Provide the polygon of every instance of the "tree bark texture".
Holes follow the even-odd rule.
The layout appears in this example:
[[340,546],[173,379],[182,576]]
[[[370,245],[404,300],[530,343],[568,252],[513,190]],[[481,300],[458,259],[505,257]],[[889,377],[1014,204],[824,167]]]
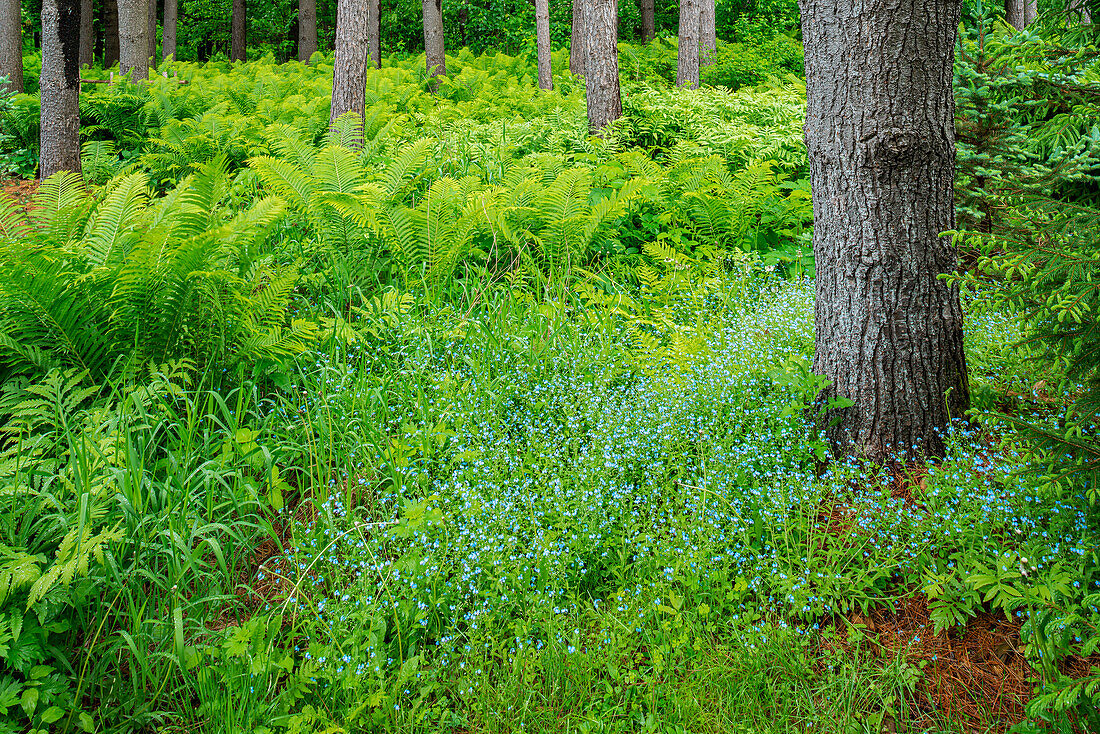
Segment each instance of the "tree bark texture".
[[681,0],[679,12],[678,37],[677,74],[676,82],[677,86],[687,86],[691,88],[698,88],[699,84],[700,14],[700,4],[702,0]]
[[1070,22],[1088,26],[1092,21],[1089,0],[1068,0],[1067,9],[1069,13]]
[[642,42],[647,44],[653,41],[655,37],[655,0],[640,0],[640,15],[642,30]]
[[231,46],[230,61],[245,61],[247,56],[247,17],[246,0],[233,0],[231,22]]
[[174,57],[176,53],[177,39],[178,0],[164,0],[163,4],[162,41],[161,47],[162,51],[162,58],[167,60],[170,57]]
[[103,4],[104,34],[104,67],[110,67],[120,61],[120,35],[119,16],[117,0],[104,0]]
[[549,0],[535,0],[536,14],[536,32],[538,75],[538,82],[540,89],[549,90],[553,89],[550,45]]
[[367,49],[367,31],[366,8],[368,0],[338,0],[336,21],[334,75],[330,123],[345,113],[353,111],[363,116],[365,112],[365,92]]
[[609,123],[621,117],[622,112],[619,82],[617,35],[617,0],[584,0],[585,5],[584,20],[584,34],[587,112],[590,132],[597,134]]
[[81,172],[79,139],[80,43],[80,20],[81,0],[44,0],[42,7],[43,52],[40,82],[41,96],[41,146],[39,174],[43,179],[61,170]]
[[93,62],[94,42],[94,16],[92,0],[82,0],[80,8],[79,66],[91,66]]
[[368,54],[370,58],[368,62],[368,67],[381,68],[380,30],[380,0],[367,0],[367,33],[368,39],[367,44]]
[[822,404],[839,395],[854,401],[854,406],[826,411],[827,435],[837,455],[857,455],[882,463],[944,454],[943,428],[968,408],[969,396],[958,289],[937,277],[956,269],[957,254],[945,232],[953,227],[954,125],[952,70],[960,7],[958,0],[919,0],[900,4],[886,0],[869,0],[865,3],[830,3],[801,0],[808,101],[805,135],[808,148],[814,215],[813,247],[816,260],[816,343],[814,371],[832,381],[821,397]]
[[300,61],[307,62],[318,49],[317,30],[317,11],[316,0],[299,0],[298,7],[298,57]]
[[147,37],[149,50],[148,54],[150,66],[155,67],[156,63],[156,51],[157,45],[156,40],[157,18],[157,0],[148,0],[148,16]]
[[585,35],[584,20],[584,8],[588,0],[572,0],[572,15],[570,57],[570,72],[577,76],[585,77],[585,68],[586,52],[584,44]]
[[148,29],[147,0],[118,0],[117,5],[120,66],[120,73],[125,74],[132,70],[131,80],[136,81],[148,78]]
[[6,89],[21,93],[24,89],[22,52],[21,19],[21,5],[20,0],[0,0],[0,74],[8,78]]
[[716,33],[716,13],[715,0],[697,0],[699,4],[700,45],[700,66],[712,66],[716,61],[717,38]]
[[1006,21],[1011,25],[1018,30],[1022,30],[1033,21],[1037,16],[1037,7],[1036,0],[1005,0]]
[[445,54],[441,0],[422,0],[422,6],[427,73],[431,76],[446,75]]

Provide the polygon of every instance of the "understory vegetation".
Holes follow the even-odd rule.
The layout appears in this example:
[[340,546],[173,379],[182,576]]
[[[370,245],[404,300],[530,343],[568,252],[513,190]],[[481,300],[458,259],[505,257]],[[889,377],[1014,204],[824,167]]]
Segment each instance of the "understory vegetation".
[[[62,174],[42,182],[31,201],[0,200],[0,731],[489,732],[1097,731],[1100,694],[1100,565],[1097,319],[1100,65],[1086,34],[1051,22],[1018,35],[985,11],[966,19],[957,62],[960,269],[974,410],[950,427],[944,462],[888,469],[833,458],[815,424],[823,378],[814,375],[812,219],[802,128],[806,102],[799,43],[782,35],[751,45],[722,44],[702,90],[672,89],[675,47],[620,45],[624,115],[602,138],[588,136],[582,81],[560,71],[553,92],[538,91],[528,58],[458,52],[434,96],[419,58],[389,58],[369,76],[366,117],[328,122],[332,62],[168,63],[149,84],[89,85],[82,97],[84,180]],[[22,94],[1,100],[3,164],[26,174],[36,161],[38,99]]]

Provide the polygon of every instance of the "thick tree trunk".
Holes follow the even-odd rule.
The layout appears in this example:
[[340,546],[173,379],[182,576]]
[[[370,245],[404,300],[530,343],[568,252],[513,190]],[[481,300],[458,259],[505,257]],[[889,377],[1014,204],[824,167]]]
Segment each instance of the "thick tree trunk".
[[163,6],[162,49],[162,58],[166,60],[170,57],[174,57],[176,53],[177,37],[178,0],[164,0]]
[[231,46],[230,61],[245,61],[247,56],[247,17],[246,0],[233,0],[232,5],[231,28]]
[[833,382],[820,398],[823,404],[839,395],[855,405],[826,411],[827,435],[837,455],[857,455],[882,463],[944,454],[943,429],[968,408],[969,397],[958,289],[937,277],[956,269],[957,255],[950,238],[940,234],[953,228],[954,118],[952,71],[960,7],[958,0],[918,0],[902,4],[881,0],[852,5],[801,0],[808,102],[805,130],[813,195],[816,272],[816,350],[813,370]]
[[700,66],[712,66],[716,61],[716,50],[717,42],[716,33],[715,0],[698,0],[699,6],[700,44]]
[[117,0],[104,0],[103,4],[104,34],[104,68],[110,67],[120,62],[120,37],[119,16]]
[[653,41],[655,37],[655,0],[640,0],[640,16],[642,28],[642,42],[647,44]]
[[124,75],[132,70],[131,80],[136,81],[148,78],[148,27],[147,0],[117,0],[120,72]]
[[609,123],[621,117],[622,113],[619,80],[617,36],[617,0],[584,0],[585,5],[584,20],[584,35],[587,112],[590,132],[597,134]]
[[8,81],[6,88],[16,92],[22,92],[24,88],[22,55],[21,16],[21,5],[20,0],[0,0],[0,75],[7,77]]
[[41,95],[41,148],[39,175],[43,179],[61,170],[81,172],[79,139],[80,43],[80,20],[81,0],[44,0],[42,7],[43,51],[40,83]]
[[687,86],[691,88],[699,88],[700,10],[700,0],[681,0],[680,5],[678,35],[678,59],[676,85],[681,86]]
[[422,6],[427,73],[431,76],[446,75],[444,39],[441,4],[441,0],[422,0]]
[[337,7],[333,88],[330,123],[345,113],[356,112],[362,117],[365,112],[365,95],[367,44],[366,0],[339,0]]
[[367,0],[367,46],[369,58],[368,67],[381,68],[380,29],[380,0]]
[[1022,30],[1033,21],[1037,16],[1037,7],[1036,0],[1005,0],[1006,21],[1011,25],[1018,30]]
[[553,88],[550,49],[549,0],[535,0],[536,12],[536,32],[538,75],[538,82],[540,89],[549,90]]
[[585,76],[585,70],[586,52],[584,42],[585,37],[584,16],[584,8],[588,0],[572,0],[572,19],[570,53],[570,72],[577,76]]
[[1089,0],[1068,0],[1067,7],[1070,23],[1085,25],[1091,24],[1092,21]]
[[155,66],[157,45],[156,40],[157,18],[157,0],[148,0],[148,15],[147,38],[148,42],[150,66]]
[[318,49],[317,30],[317,13],[316,0],[299,0],[298,7],[298,57],[300,61],[307,62]]
[[86,66],[91,66],[93,62],[94,42],[94,13],[92,0],[81,0],[80,15],[79,63],[81,67]]

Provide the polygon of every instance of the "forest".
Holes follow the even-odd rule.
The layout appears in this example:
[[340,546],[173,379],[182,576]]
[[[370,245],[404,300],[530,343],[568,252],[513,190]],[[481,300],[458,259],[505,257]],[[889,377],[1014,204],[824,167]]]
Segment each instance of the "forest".
[[506,0],[0,0],[0,733],[585,732],[674,734],[824,732],[1100,732],[1100,24],[1096,0],[916,0],[909,4],[823,0],[576,0],[571,4]]

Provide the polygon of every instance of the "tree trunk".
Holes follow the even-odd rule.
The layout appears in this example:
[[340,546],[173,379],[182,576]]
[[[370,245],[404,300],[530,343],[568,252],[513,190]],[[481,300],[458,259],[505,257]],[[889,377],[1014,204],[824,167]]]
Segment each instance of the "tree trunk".
[[118,0],[117,5],[120,64],[120,73],[125,74],[132,70],[131,81],[137,81],[148,78],[148,29],[147,0]]
[[381,68],[380,31],[380,0],[367,0],[367,47],[369,58],[368,67]]
[[446,75],[444,39],[441,6],[441,0],[422,0],[422,6],[425,46],[427,73],[431,76]]
[[156,53],[157,5],[157,0],[148,0],[148,15],[147,38],[148,42],[150,66],[155,67]]
[[1089,0],[1068,0],[1067,7],[1069,18],[1071,24],[1075,23],[1083,25],[1089,25],[1092,21]]
[[549,6],[549,0],[535,0],[536,12],[536,32],[538,75],[538,82],[540,89],[549,90],[553,89],[550,47]]
[[677,74],[676,82],[677,86],[687,86],[691,88],[698,88],[699,84],[700,15],[700,0],[681,0],[679,12]]
[[8,81],[6,89],[21,93],[24,89],[22,52],[21,19],[21,5],[20,0],[0,0],[0,75],[7,77]]
[[642,42],[647,44],[653,41],[655,37],[655,0],[640,0],[640,14],[642,29]]
[[957,255],[950,238],[940,234],[953,228],[954,124],[952,73],[960,5],[959,0],[920,0],[899,4],[882,0],[853,5],[801,0],[808,101],[805,135],[808,149],[814,214],[813,244],[816,261],[816,344],[814,371],[832,381],[820,398],[823,405],[839,396],[855,402],[850,408],[832,407],[825,414],[827,435],[837,456],[854,455],[880,462],[944,455],[943,429],[968,408],[969,396],[958,289],[937,277],[956,269]]
[[245,61],[247,54],[246,7],[246,0],[233,0],[232,5],[231,28],[231,46],[230,61]]
[[334,72],[330,124],[343,114],[354,111],[362,117],[365,112],[365,94],[367,43],[366,0],[339,0],[337,6]]
[[175,57],[177,42],[177,30],[178,0],[164,0],[163,5],[162,52],[162,58],[166,60]]
[[61,170],[81,172],[79,139],[80,43],[80,22],[81,0],[44,0],[42,7],[43,54],[40,80],[41,98],[41,149],[39,173],[43,179]]
[[120,35],[119,16],[117,0],[104,0],[103,4],[104,32],[104,67],[109,68],[120,61]]
[[90,67],[93,63],[94,41],[94,13],[92,0],[82,0],[80,10],[79,63],[81,67],[86,66]]
[[1036,0],[1005,0],[1006,21],[1011,25],[1018,30],[1022,30],[1036,18],[1037,12]]
[[317,29],[317,13],[316,0],[299,0],[298,7],[298,57],[300,61],[308,63],[313,54],[318,50]]
[[581,77],[585,76],[585,70],[586,52],[584,44],[585,35],[584,18],[584,8],[588,0],[572,0],[572,19],[570,53],[570,73]]
[[699,6],[700,43],[701,43],[700,66],[712,66],[716,61],[716,48],[717,42],[716,33],[715,0],[698,0]]
[[621,117],[622,112],[619,82],[617,36],[617,0],[584,0],[584,34],[587,112],[590,132],[597,135],[609,123]]

